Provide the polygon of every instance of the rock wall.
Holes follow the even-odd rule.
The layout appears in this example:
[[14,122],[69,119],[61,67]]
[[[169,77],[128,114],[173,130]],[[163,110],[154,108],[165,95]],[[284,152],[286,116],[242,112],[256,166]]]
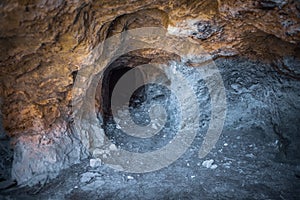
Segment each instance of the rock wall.
[[[2,110],[4,127],[7,133],[12,139],[12,144],[14,148],[13,177],[21,184],[32,184],[48,176],[53,177],[60,170],[88,156],[87,152],[82,146],[80,139],[72,126],[72,110],[71,106],[72,90],[77,71],[86,64],[90,64],[88,58],[95,47],[106,38],[124,30],[147,26],[161,26],[167,28],[169,33],[182,37],[187,37],[196,42],[215,58],[233,56],[245,56],[272,64],[277,72],[294,80],[299,80],[299,70],[290,63],[298,63],[299,56],[300,26],[300,6],[298,1],[287,0],[239,1],[234,0],[218,1],[167,1],[163,0],[149,1],[129,1],[125,4],[121,1],[46,1],[42,0],[24,1],[9,1],[5,0],[0,2],[0,72],[0,96],[3,100]],[[144,57],[148,51],[139,53]]]

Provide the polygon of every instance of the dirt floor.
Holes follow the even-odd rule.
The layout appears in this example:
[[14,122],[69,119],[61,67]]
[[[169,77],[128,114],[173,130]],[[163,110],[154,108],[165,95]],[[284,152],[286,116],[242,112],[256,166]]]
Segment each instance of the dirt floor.
[[[31,188],[27,187],[23,188],[14,187],[1,192],[0,199],[116,199],[287,199],[297,199],[300,195],[300,169],[294,164],[282,163],[275,161],[276,143],[270,143],[266,145],[261,142],[257,142],[256,138],[248,133],[234,132],[225,132],[214,150],[208,155],[206,159],[213,159],[218,168],[212,169],[202,166],[203,159],[197,158],[197,150],[196,145],[187,152],[181,158],[171,165],[158,171],[142,174],[133,174],[116,171],[104,165],[97,168],[91,168],[87,160],[64,171],[55,179],[46,184],[41,184]],[[253,130],[254,135],[259,130]]]

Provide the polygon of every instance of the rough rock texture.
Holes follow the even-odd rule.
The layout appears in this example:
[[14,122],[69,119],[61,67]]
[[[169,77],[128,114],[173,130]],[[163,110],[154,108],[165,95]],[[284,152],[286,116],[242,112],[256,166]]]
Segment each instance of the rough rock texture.
[[[71,106],[72,88],[77,71],[87,62],[91,52],[102,40],[123,30],[146,26],[159,26],[166,27],[169,33],[182,37],[188,37],[197,42],[209,53],[214,57],[241,55],[271,63],[275,71],[294,80],[299,80],[299,68],[293,63],[299,63],[300,19],[300,6],[298,1],[287,0],[241,1],[232,0],[220,1],[130,1],[125,4],[120,1],[37,1],[5,1],[0,2],[0,81],[1,85],[0,96],[3,100],[2,110],[4,127],[8,135],[13,138],[13,145],[15,149],[13,168],[13,177],[17,179],[19,183],[25,183],[37,175],[49,173],[53,174],[87,156],[75,131],[72,127],[72,111]],[[31,166],[32,161],[37,161],[36,165]],[[290,142],[294,136],[290,135]],[[38,177],[33,182],[39,181]]]
[[[12,148],[10,145],[10,141],[8,136],[7,136],[3,127],[3,122],[2,124],[3,118],[3,117],[0,109],[0,159],[0,180],[6,180],[10,178],[10,173],[12,161],[12,157],[13,151],[12,153]],[[1,109],[2,104],[2,100],[0,97],[0,107]]]
[[[94,159],[86,159],[81,163],[63,171],[60,176],[46,184],[42,184],[29,188],[12,188],[0,193],[0,198],[13,199],[128,199],[237,199],[298,199],[300,193],[299,180],[300,165],[278,162],[281,154],[277,136],[273,132],[273,124],[280,123],[280,129],[288,135],[299,132],[299,100],[298,96],[300,87],[299,81],[289,79],[280,75],[269,65],[256,61],[238,58],[219,58],[216,62],[224,79],[228,102],[227,117],[222,134],[215,147],[206,158],[202,159],[197,155],[209,122],[210,100],[205,83],[201,78],[193,73],[194,69],[186,66],[177,66],[189,79],[194,87],[202,109],[201,116],[201,126],[193,144],[183,156],[171,165],[155,172],[145,173],[131,173],[115,170]],[[114,126],[107,126],[109,133],[114,137],[114,141],[123,148],[133,151],[146,151],[160,148],[171,140],[175,132],[166,130],[175,128],[171,122],[169,127],[165,126],[163,131],[153,138],[134,140]],[[150,86],[148,92],[153,95],[147,97],[151,100],[147,103],[159,102],[163,103],[167,98],[150,99],[159,94],[159,90],[150,90],[156,86]],[[134,115],[138,114],[143,115],[144,106],[133,109]],[[147,117],[134,117],[140,124]],[[278,113],[284,121],[289,118],[289,122],[285,121],[279,122]],[[202,164],[206,162],[213,164],[208,168]],[[94,161],[98,162],[97,166],[91,165]],[[174,109],[172,114],[178,115]],[[264,75],[269,72],[268,78]],[[172,106],[177,105],[173,101]],[[154,121],[159,123],[159,119]]]
[[79,163],[81,159],[86,158],[88,154],[83,148],[79,139],[73,136],[70,136],[70,131],[64,129],[64,126],[61,127],[54,127],[52,132],[47,133],[47,135],[38,135],[38,134],[27,136],[20,136],[16,145],[14,149],[14,156],[13,163],[12,176],[17,180],[19,180],[19,184],[24,184],[31,185],[40,181],[50,179],[56,177],[59,169],[67,168],[71,163]]

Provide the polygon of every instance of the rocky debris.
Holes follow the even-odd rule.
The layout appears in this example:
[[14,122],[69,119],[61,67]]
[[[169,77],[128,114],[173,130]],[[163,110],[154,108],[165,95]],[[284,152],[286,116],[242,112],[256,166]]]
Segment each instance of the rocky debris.
[[217,165],[212,163],[214,163],[214,160],[212,159],[209,160],[207,160],[203,161],[202,166],[210,169],[216,169],[217,167]]
[[93,159],[90,159],[90,167],[95,168],[99,167],[103,164],[102,163],[101,159],[97,158]]
[[132,176],[127,176],[126,178],[129,180],[133,180],[135,178]]
[[216,169],[218,166],[215,164],[214,164],[209,168],[212,169]]
[[111,144],[109,147],[110,151],[116,151],[118,149],[116,145],[115,144]]

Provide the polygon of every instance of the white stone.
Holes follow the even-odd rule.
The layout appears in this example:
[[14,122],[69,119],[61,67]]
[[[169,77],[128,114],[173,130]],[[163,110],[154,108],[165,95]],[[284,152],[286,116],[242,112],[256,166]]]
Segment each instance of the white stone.
[[155,123],[153,123],[152,126],[153,129],[157,130],[158,129]]
[[121,127],[118,123],[116,126],[117,129],[121,129]]
[[216,164],[212,164],[214,165],[211,165],[210,169],[216,169],[218,166]]
[[111,144],[109,147],[110,150],[113,151],[117,151],[118,149],[116,145],[115,144]]
[[205,168],[210,168],[214,162],[214,160],[212,159],[208,160],[203,161],[202,166],[207,167]]
[[228,143],[224,143],[225,148],[227,145],[228,147]]
[[133,180],[135,178],[131,176],[127,176],[128,181],[129,180]]
[[90,159],[90,167],[94,168],[102,166],[101,165],[101,159],[97,158],[93,159]]

